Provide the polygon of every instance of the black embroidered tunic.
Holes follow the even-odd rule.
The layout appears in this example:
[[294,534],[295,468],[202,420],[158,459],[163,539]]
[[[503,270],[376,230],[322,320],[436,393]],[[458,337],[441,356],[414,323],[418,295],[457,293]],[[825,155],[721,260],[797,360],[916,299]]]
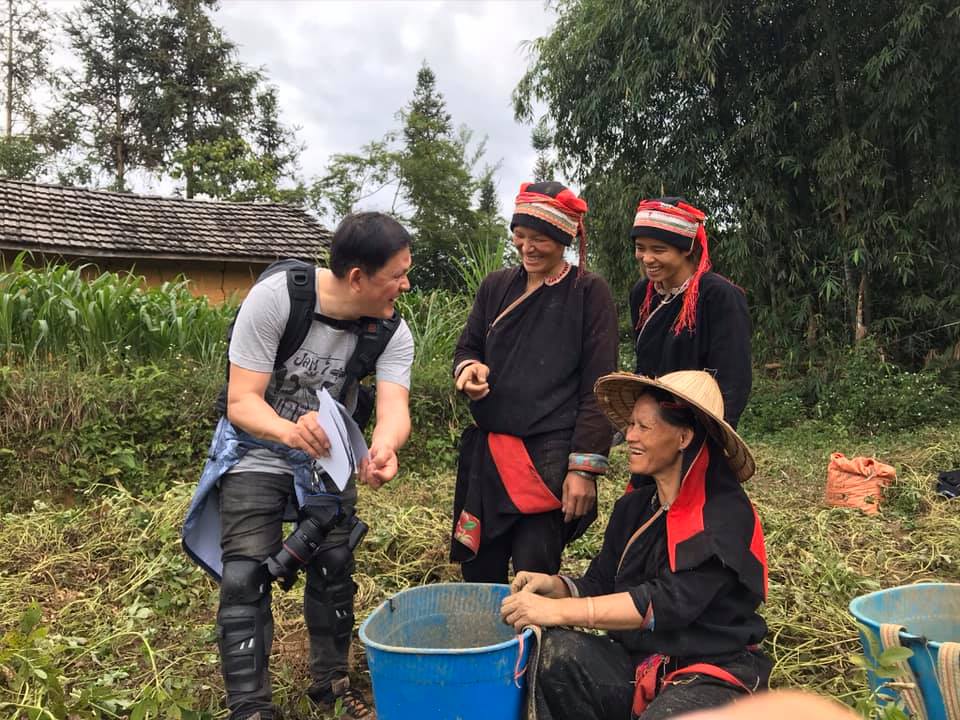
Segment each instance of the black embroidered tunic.
[[[756,612],[766,593],[766,555],[760,523],[741,485],[728,468],[720,448],[709,440],[694,457],[685,460],[685,476],[679,496],[667,513],[660,510],[655,483],[635,481],[636,489],[617,500],[605,533],[603,547],[581,579],[572,581],[582,597],[629,592],[640,614],[652,619],[652,625],[642,630],[607,632],[637,658],[656,653],[689,660],[735,653],[760,642],[766,633],[766,623]],[[627,547],[632,535],[656,514],[656,519]]]
[[639,324],[640,309],[644,299],[648,281],[644,279],[638,282],[630,292],[629,301],[635,344],[637,373],[654,377],[678,370],[712,370],[723,394],[726,420],[735,428],[748,399],[752,384],[751,349],[751,323],[746,299],[742,290],[721,275],[709,272],[701,276],[695,329],[692,334],[685,330],[678,335],[674,335],[673,326],[683,302],[683,293],[667,299],[655,292],[651,304],[651,313],[645,323]]
[[[526,290],[527,274],[522,266],[493,272],[483,280],[454,353],[454,370],[467,360],[478,360],[490,367],[488,396],[469,404],[477,427],[466,430],[462,440],[454,507],[455,524],[464,509],[482,524],[482,538],[491,539],[508,530],[519,512],[507,495],[486,448],[487,433],[498,433],[521,438],[545,485],[560,499],[568,452],[608,454],[614,429],[598,407],[592,388],[598,378],[616,369],[618,337],[616,308],[604,279],[588,271],[578,278],[574,267],[557,284],[544,284],[511,308]],[[454,560],[466,560],[477,551],[454,540],[451,553]],[[582,523],[575,535],[587,527]]]
[[578,281],[575,267],[556,285],[543,285],[498,321],[497,317],[526,290],[527,274],[521,266],[491,273],[481,284],[472,309],[455,349],[454,368],[469,358],[488,364],[490,392],[484,399],[469,403],[472,415],[480,429],[523,437],[561,430],[571,436],[571,452],[608,454],[611,437],[610,423],[600,411],[592,392],[597,378],[617,369],[617,313],[607,284],[600,276],[587,271]]

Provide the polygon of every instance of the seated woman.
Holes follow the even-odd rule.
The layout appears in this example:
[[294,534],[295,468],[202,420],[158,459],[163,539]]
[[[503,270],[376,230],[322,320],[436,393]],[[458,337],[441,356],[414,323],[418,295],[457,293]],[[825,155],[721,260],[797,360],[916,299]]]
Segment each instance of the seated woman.
[[[757,646],[766,633],[766,624],[756,611],[766,594],[766,553],[760,521],[740,484],[754,474],[755,464],[747,447],[724,418],[723,398],[715,380],[704,371],[678,371],[656,379],[619,372],[601,378],[595,387],[599,406],[614,423],[625,430],[634,485],[615,505],[599,552],[582,578],[519,572],[501,609],[502,619],[518,629],[531,625],[544,627],[539,653],[529,668],[529,716],[538,720],[660,718],[722,704],[738,696],[766,688],[772,663]],[[609,631],[605,636],[557,628],[566,624]]]

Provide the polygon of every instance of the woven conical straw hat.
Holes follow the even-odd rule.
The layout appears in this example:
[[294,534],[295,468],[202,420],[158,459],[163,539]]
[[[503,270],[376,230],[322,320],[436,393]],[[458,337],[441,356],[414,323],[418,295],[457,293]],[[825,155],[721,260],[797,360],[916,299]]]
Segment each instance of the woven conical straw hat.
[[625,428],[629,423],[636,400],[644,388],[652,387],[664,390],[691,406],[707,431],[724,451],[729,466],[742,483],[747,480],[755,473],[755,461],[748,447],[736,432],[724,419],[724,402],[719,386],[710,374],[704,371],[686,370],[666,374],[658,378],[654,378],[622,372],[613,373],[600,378],[594,388],[600,407],[617,428]]

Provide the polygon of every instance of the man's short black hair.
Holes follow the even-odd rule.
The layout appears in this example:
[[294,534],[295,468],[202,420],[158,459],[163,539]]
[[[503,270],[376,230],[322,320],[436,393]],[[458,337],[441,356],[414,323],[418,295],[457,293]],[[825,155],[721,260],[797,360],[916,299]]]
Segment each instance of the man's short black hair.
[[353,267],[359,267],[366,275],[372,275],[385,266],[390,259],[399,251],[410,246],[412,237],[394,217],[378,212],[361,212],[346,216],[341,222],[334,233],[331,243],[329,267],[336,277],[344,278]]

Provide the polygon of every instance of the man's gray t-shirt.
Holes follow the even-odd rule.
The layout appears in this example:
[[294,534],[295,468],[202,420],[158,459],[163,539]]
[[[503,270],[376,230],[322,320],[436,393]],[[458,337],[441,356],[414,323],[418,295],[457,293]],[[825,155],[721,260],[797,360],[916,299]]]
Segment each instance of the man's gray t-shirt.
[[[294,421],[302,415],[319,407],[316,391],[325,388],[335,399],[339,399],[344,381],[345,367],[357,344],[357,335],[353,332],[336,328],[314,320],[304,341],[279,371],[273,372],[277,349],[290,312],[286,273],[276,273],[254,285],[244,301],[237,316],[230,344],[229,359],[231,363],[247,370],[273,373],[266,396],[272,399],[273,408],[283,418]],[[415,343],[407,324],[402,320],[376,363],[376,380],[397,383],[409,390]],[[248,471],[290,473],[290,468],[285,460],[266,449],[251,449],[230,472]],[[355,389],[343,403],[351,413],[355,408],[357,399]],[[319,297],[314,311],[321,312]]]

